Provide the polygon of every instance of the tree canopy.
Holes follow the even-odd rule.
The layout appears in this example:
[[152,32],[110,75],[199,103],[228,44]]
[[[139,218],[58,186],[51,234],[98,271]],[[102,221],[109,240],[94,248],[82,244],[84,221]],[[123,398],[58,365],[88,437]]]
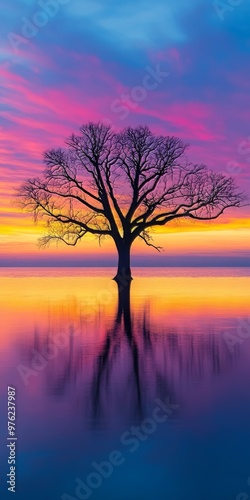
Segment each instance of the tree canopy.
[[132,243],[138,237],[142,238],[147,245],[153,246],[150,229],[157,226],[162,226],[175,219],[211,220],[217,218],[229,207],[240,207],[244,204],[245,196],[237,187],[233,178],[210,170],[203,164],[192,164],[186,156],[188,145],[176,137],[159,135],[154,135],[147,126],[129,127],[119,132],[113,132],[109,126],[91,122],[79,128],[79,134],[72,134],[66,141],[66,149],[48,149],[44,154],[45,169],[42,177],[29,179],[22,184],[18,194],[22,207],[33,214],[35,220],[45,219],[47,224],[47,232],[40,240],[40,245],[46,245],[53,240],[62,241],[69,245],[74,245],[88,233],[99,237],[112,237],[126,272],[130,272],[129,260],[123,256],[129,254]]

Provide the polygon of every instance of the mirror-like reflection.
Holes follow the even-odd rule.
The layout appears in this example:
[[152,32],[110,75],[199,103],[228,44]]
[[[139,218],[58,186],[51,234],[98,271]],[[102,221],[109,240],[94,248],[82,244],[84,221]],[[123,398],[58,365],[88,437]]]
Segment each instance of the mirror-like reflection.
[[[104,462],[113,450],[120,450],[126,463],[93,493],[93,499],[148,500],[154,496],[159,500],[167,498],[202,500],[234,499],[242,487],[239,478],[248,474],[247,454],[250,444],[249,428],[250,408],[248,381],[250,373],[249,303],[250,277],[244,275],[244,271],[232,271],[232,276],[222,275],[216,270],[183,270],[175,274],[170,269],[165,276],[160,270],[140,276],[121,290],[109,278],[111,270],[99,276],[100,270],[33,270],[2,277],[1,308],[3,331],[1,338],[1,396],[4,408],[6,385],[17,387],[19,471],[19,491],[16,495],[17,500],[31,498],[39,483],[36,500],[61,498],[64,492],[74,497],[76,476],[85,479],[92,469],[92,462]],[[157,400],[179,406],[165,424],[158,424],[154,433],[141,440],[137,453],[131,454],[121,440],[121,436],[153,415]],[[240,325],[244,325],[244,335],[236,341]],[[225,332],[234,338],[233,345],[225,341]],[[6,464],[3,447],[0,454]]]
[[[37,327],[28,336],[28,342],[21,345],[21,359],[31,371],[35,362],[41,363],[41,372],[43,372],[43,358],[49,357],[48,363],[44,360],[44,370],[45,386],[49,395],[57,397],[67,396],[68,391],[74,395],[77,406],[92,423],[100,421],[102,426],[105,419],[109,422],[121,415],[128,422],[143,419],[156,397],[164,398],[167,393],[171,401],[177,401],[181,405],[182,392],[181,387],[183,383],[206,380],[224,373],[232,366],[233,360],[238,353],[231,354],[221,334],[216,333],[213,323],[208,320],[201,325],[184,325],[179,327],[171,324],[171,320],[161,326],[156,326],[149,302],[144,303],[139,310],[134,310],[131,301],[131,289],[134,285],[130,283],[120,291],[117,286],[117,303],[114,307],[114,314],[106,318],[100,310],[92,311],[91,318],[75,314],[74,325],[68,325],[65,345],[61,351],[55,348],[58,354],[53,355],[54,336],[58,337],[53,324],[48,324],[46,333]],[[96,343],[89,342],[84,333],[92,329],[96,332],[103,332],[102,338]],[[75,304],[76,310],[80,310],[79,305]],[[28,377],[32,378],[32,372]]]

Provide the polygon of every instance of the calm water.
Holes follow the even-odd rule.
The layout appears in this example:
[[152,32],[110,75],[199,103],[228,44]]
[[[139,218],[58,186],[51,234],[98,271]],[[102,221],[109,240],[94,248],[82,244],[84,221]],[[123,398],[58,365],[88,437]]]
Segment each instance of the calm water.
[[7,490],[7,386],[15,387],[17,394],[17,484],[15,498],[19,500],[69,500],[90,498],[96,500],[235,500],[241,491],[250,496],[247,479],[250,475],[250,314],[249,309],[250,269],[135,269],[129,301],[128,292],[118,304],[117,284],[110,279],[114,274],[114,269],[0,269],[1,290],[0,295],[1,330],[0,349],[1,371],[1,488],[2,498],[9,498],[11,494]]

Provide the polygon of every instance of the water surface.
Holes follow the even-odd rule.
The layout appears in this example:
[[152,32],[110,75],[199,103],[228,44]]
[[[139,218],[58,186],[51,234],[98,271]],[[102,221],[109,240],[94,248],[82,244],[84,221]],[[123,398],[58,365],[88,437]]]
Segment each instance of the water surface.
[[[81,497],[102,500],[147,500],[153,498],[160,500],[233,500],[242,490],[250,495],[247,479],[250,474],[250,405],[249,396],[250,362],[250,315],[249,310],[250,270],[242,268],[218,269],[205,268],[151,269],[135,268],[129,303],[119,304],[116,283],[110,279],[114,274],[114,269],[11,268],[0,269],[1,289],[1,333],[0,348],[1,370],[1,419],[3,423],[0,452],[4,484],[7,470],[7,454],[6,450],[7,424],[5,416],[7,385],[17,388],[17,464],[18,476],[16,500],[48,500],[76,498],[76,477],[94,486]],[[108,460],[114,450],[119,451],[121,464],[113,467],[113,472],[99,486],[93,462],[99,464]],[[171,408],[165,421],[152,424],[158,402]]]

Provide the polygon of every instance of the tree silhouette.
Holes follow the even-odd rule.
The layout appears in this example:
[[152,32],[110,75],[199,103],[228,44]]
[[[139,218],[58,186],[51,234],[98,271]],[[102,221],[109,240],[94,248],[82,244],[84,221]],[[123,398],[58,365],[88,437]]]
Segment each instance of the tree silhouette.
[[41,245],[46,245],[53,240],[62,241],[69,245],[74,245],[88,233],[100,238],[111,237],[114,241],[118,254],[118,267],[116,281],[131,280],[130,257],[131,247],[136,238],[140,237],[146,244],[160,250],[152,241],[151,228],[164,225],[175,219],[188,218],[202,220],[217,219],[228,207],[242,207],[245,198],[243,193],[239,192],[232,178],[211,171],[204,165],[190,163],[186,156],[187,144],[174,137],[154,135],[147,126],[129,127],[118,133],[114,133],[108,125],[89,123],[80,127],[80,134],[71,136],[66,142],[67,149],[52,149],[45,152],[44,156],[45,170],[42,178],[29,179],[21,185],[18,194],[22,207],[33,213],[35,220],[43,218],[47,221],[47,234],[39,240]]

